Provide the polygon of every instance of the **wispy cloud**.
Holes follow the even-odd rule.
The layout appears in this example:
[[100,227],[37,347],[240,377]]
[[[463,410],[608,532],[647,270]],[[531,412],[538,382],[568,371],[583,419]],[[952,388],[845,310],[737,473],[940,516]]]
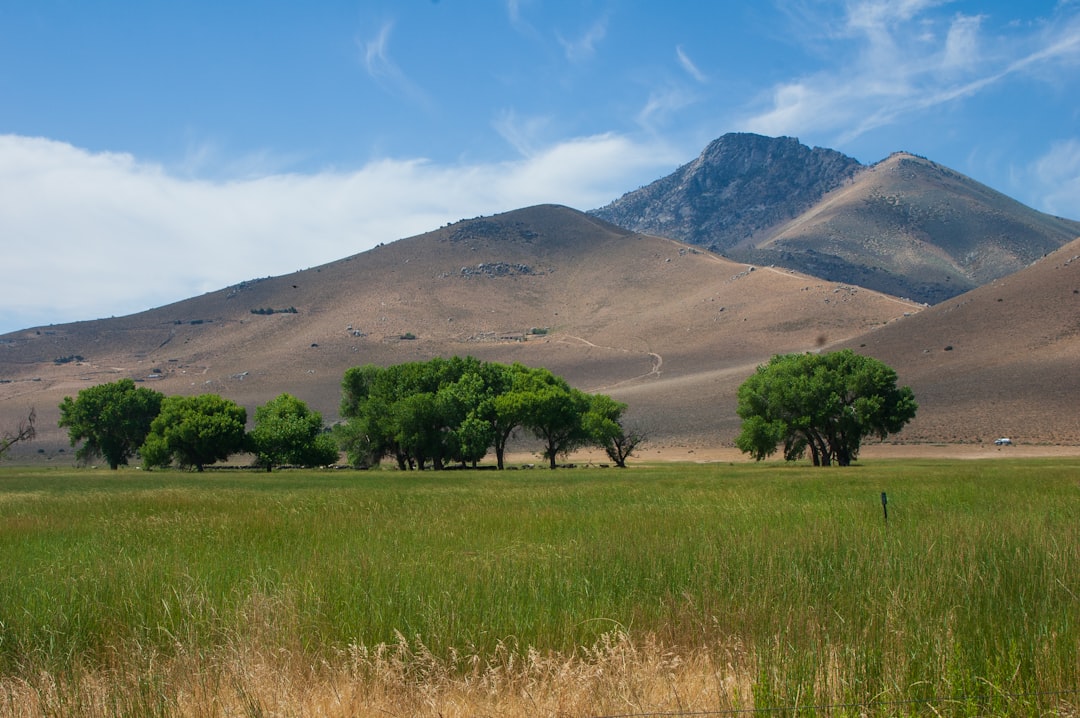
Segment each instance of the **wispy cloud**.
[[571,62],[576,63],[591,59],[595,54],[597,44],[603,40],[607,33],[608,17],[604,16],[595,21],[584,33],[575,38],[568,39],[557,33],[557,39],[563,47],[566,58]]
[[518,26],[524,23],[522,12],[523,6],[528,5],[528,0],[506,0],[507,15],[512,25]]
[[957,72],[970,71],[978,67],[981,63],[979,34],[983,16],[961,16],[956,19],[948,30],[944,47],[942,65],[944,70]]
[[1038,208],[1049,213],[1070,218],[1080,218],[1080,139],[1074,138],[1053,143],[1049,151],[1025,169],[1023,184],[1027,191],[1037,196],[1035,203]]
[[[835,143],[842,144],[875,129],[941,105],[972,96],[1009,77],[1035,73],[1051,67],[1075,65],[1080,54],[1080,17],[1026,31],[1017,28],[1010,36],[989,38],[984,34],[984,17],[959,14],[946,18],[926,12],[944,3],[937,0],[863,0],[849,3],[840,26],[832,28],[832,64],[817,72],[776,84],[761,98],[760,111],[750,113],[740,124],[741,128],[775,135],[814,132],[836,133]],[[827,18],[817,18],[826,27]]]
[[681,45],[676,47],[676,56],[680,64],[686,73],[690,75],[696,81],[703,84],[708,82],[708,78],[697,66],[686,53]]
[[521,0],[506,0],[506,5],[508,16],[512,24],[516,24],[521,21]]
[[256,277],[280,274],[342,258],[385,242],[427,231],[462,217],[505,211],[538,203],[559,203],[583,209],[604,205],[625,191],[628,177],[651,178],[671,169],[683,156],[663,143],[642,143],[621,135],[603,134],[532,147],[528,156],[513,162],[441,165],[421,159],[385,160],[370,163],[354,171],[272,175],[216,182],[179,177],[127,154],[92,153],[58,141],[0,134],[0,235],[11,250],[5,257],[5,280],[0,286],[0,333],[35,325],[128,314]]
[[671,117],[679,111],[695,103],[698,98],[695,93],[678,84],[663,87],[656,88],[651,91],[645,105],[637,115],[636,120],[639,125],[647,130],[654,131],[668,122]]
[[369,76],[385,89],[425,108],[429,108],[432,102],[428,94],[408,77],[394,61],[389,52],[390,40],[394,25],[390,20],[382,24],[374,38],[366,41],[357,41],[361,51],[363,65]]
[[496,132],[522,156],[527,157],[535,155],[538,147],[543,145],[542,133],[550,124],[550,118],[544,116],[522,117],[512,110],[505,110],[498,114],[492,125]]

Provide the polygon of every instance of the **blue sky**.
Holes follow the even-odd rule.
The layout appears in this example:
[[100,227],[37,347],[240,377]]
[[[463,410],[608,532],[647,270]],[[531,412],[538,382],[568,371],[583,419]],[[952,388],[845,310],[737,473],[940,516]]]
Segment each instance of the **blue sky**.
[[314,266],[461,219],[550,201],[592,210],[696,157],[708,142],[731,130],[795,136],[808,145],[831,147],[871,164],[900,149],[927,156],[1044,211],[1080,219],[1080,1],[812,0],[677,2],[500,0],[260,2],[0,0],[0,230],[4,269],[0,292],[0,333],[32,326],[131,313],[250,279]]

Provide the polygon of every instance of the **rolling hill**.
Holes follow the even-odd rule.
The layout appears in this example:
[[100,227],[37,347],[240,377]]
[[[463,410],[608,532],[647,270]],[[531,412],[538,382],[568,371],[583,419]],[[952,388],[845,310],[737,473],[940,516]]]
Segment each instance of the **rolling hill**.
[[1024,268],[1041,257],[1080,236],[1080,223],[1040,213],[959,173],[925,159],[901,151],[869,167],[831,150],[804,147],[794,138],[770,138],[747,134],[728,134],[711,143],[698,158],[665,177],[591,213],[626,228],[671,237],[706,247],[740,262],[786,267],[834,281],[843,281],[932,305]]
[[807,351],[850,339],[919,311],[918,305],[854,286],[827,282],[794,272],[743,265],[680,242],[634,233],[564,206],[539,206],[457,223],[325,265],[284,276],[254,280],[131,316],[31,329],[0,336],[0,426],[12,425],[31,407],[37,407],[41,435],[28,450],[55,457],[67,441],[56,427],[60,399],[88,386],[129,376],[168,394],[215,392],[236,400],[250,410],[283,391],[295,394],[333,421],[337,416],[341,378],[346,368],[367,363],[384,364],[456,354],[547,367],[586,391],[602,391],[630,404],[628,420],[649,433],[654,447],[729,445],[738,429],[733,390],[756,365],[776,352]]
[[1023,444],[1080,446],[1080,371],[1080,240],[1073,241],[1019,271],[930,307],[850,284],[830,282],[791,270],[738,263],[682,242],[632,232],[575,210],[547,205],[464,221],[287,276],[255,279],[177,303],[124,317],[35,328],[0,336],[0,428],[13,427],[33,406],[39,415],[40,439],[20,449],[23,458],[65,460],[66,438],[56,427],[59,400],[89,386],[128,376],[168,394],[220,393],[252,409],[282,392],[292,393],[335,421],[341,376],[348,367],[469,354],[488,360],[548,367],[585,391],[605,392],[629,404],[628,422],[650,435],[645,452],[680,456],[731,445],[740,425],[734,410],[737,385],[772,354],[849,347],[886,361],[915,392],[920,407],[917,419],[897,439],[902,444],[985,444],[1004,434]]
[[961,443],[986,443],[1002,435],[1024,444],[1043,443],[1080,446],[1080,325],[1080,240],[1074,241],[1024,269],[845,343],[849,347],[887,362],[915,390],[920,408],[917,416],[901,435],[905,441]]

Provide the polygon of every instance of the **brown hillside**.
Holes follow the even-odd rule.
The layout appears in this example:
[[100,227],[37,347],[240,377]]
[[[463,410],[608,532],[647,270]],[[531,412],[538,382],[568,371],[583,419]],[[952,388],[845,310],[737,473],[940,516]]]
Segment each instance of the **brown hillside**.
[[[341,376],[348,367],[368,363],[385,364],[457,354],[548,367],[584,390],[606,392],[630,404],[629,421],[649,431],[654,445],[729,446],[737,430],[733,391],[754,367],[775,352],[802,351],[848,339],[919,308],[873,291],[829,283],[787,271],[749,267],[674,241],[632,233],[566,207],[542,206],[460,222],[326,265],[285,276],[251,281],[178,303],[126,317],[39,328],[0,336],[0,426],[12,425],[31,405],[37,409],[41,435],[29,449],[52,457],[67,443],[56,427],[60,399],[90,385],[130,376],[165,393],[217,392],[253,408],[281,392],[291,392],[321,411],[329,422],[336,419]],[[252,310],[294,309],[295,313],[252,314]]]
[[906,441],[961,442],[986,443],[1002,435],[1022,444],[1080,444],[1080,292],[1080,239],[1063,247],[1028,268],[866,335],[850,343],[856,349],[879,358],[897,369],[902,381],[913,388],[920,406],[916,420],[900,435]]
[[907,153],[898,153],[856,174],[850,183],[825,195],[821,202],[796,219],[774,230],[766,240],[732,250],[730,255],[745,261],[793,266],[811,274],[845,281],[934,304],[1019,270],[1080,235],[1080,223],[1043,214],[943,166]]

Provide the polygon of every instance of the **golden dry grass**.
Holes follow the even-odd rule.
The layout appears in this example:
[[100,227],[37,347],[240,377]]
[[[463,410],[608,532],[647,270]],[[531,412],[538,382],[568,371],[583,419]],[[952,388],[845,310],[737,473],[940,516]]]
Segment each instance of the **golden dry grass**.
[[67,715],[95,718],[124,714],[208,717],[244,715],[349,717],[378,715],[453,718],[483,715],[514,716],[583,716],[743,709],[752,705],[753,660],[736,645],[715,651],[674,651],[651,639],[637,646],[622,634],[614,633],[570,656],[504,646],[490,657],[458,653],[441,660],[419,643],[402,639],[396,645],[352,646],[335,658],[315,663],[290,651],[237,645],[213,655],[164,657],[147,655],[105,671],[88,671],[60,677],[44,673],[32,679],[0,678],[0,715],[10,718]]

